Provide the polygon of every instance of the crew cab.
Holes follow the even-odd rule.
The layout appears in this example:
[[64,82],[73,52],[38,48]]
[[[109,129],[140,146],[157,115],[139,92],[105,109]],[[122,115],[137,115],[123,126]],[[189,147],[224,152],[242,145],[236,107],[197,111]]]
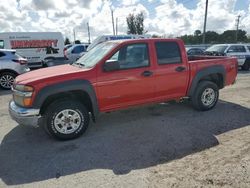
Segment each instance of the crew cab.
[[47,132],[55,138],[64,140],[76,138],[85,132],[89,124],[90,116],[94,122],[100,113],[113,111],[127,108],[133,106],[151,103],[156,103],[185,98],[190,98],[194,108],[198,110],[204,111],[212,109],[217,103],[219,96],[219,90],[226,86],[234,83],[237,75],[237,62],[236,58],[227,57],[201,56],[187,56],[183,42],[178,39],[134,39],[136,40],[114,41],[110,41],[99,44],[87,53],[77,61],[71,65],[62,65],[33,71],[17,77],[13,86],[13,99],[9,104],[9,111],[12,118],[22,125],[43,126]]

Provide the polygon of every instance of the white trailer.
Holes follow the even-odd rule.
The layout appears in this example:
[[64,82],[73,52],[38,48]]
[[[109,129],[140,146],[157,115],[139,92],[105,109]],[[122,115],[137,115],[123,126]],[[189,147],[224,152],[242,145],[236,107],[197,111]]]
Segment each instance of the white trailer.
[[45,59],[51,59],[55,58],[62,57],[64,56],[63,52],[64,46],[64,40],[62,34],[59,32],[7,32],[3,33],[0,33],[0,49],[15,49],[17,52],[28,60],[28,65],[31,67],[38,67],[42,66]]

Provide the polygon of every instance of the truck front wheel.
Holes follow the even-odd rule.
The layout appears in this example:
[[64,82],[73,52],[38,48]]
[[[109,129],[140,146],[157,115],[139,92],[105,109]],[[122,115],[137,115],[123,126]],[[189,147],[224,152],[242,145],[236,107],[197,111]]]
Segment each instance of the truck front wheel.
[[83,105],[79,102],[72,100],[68,100],[64,101],[57,101],[51,104],[47,109],[47,110],[44,115],[45,121],[44,129],[52,136],[57,139],[62,140],[68,140],[76,138],[83,134],[86,130],[89,124],[89,114],[87,110],[84,105]]
[[209,110],[213,108],[216,104],[218,100],[219,95],[219,91],[218,86],[214,83],[210,81],[201,81],[198,85],[196,89],[196,90],[191,98],[193,107],[198,110],[203,111]]

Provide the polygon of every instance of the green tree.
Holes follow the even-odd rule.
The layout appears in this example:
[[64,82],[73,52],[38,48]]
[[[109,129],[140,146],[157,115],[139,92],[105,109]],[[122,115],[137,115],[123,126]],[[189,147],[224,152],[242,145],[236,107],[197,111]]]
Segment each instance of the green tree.
[[219,43],[220,37],[220,36],[217,32],[213,31],[207,31],[206,34],[205,38],[206,36],[206,43],[212,44]]
[[71,44],[71,43],[68,37],[66,37],[64,43],[65,45],[70,44]]
[[196,37],[201,35],[202,34],[200,30],[195,30],[194,35],[195,37],[196,35]]
[[[236,42],[236,30],[228,30],[224,31],[221,35],[221,42],[227,43],[231,43]],[[238,33],[237,42],[247,42],[247,32],[243,30],[238,30]]]
[[138,35],[144,34],[144,15],[142,12],[136,15],[132,14],[129,14],[127,18],[126,18],[128,29],[127,33],[130,34],[140,34]]
[[76,44],[81,44],[81,41],[80,40],[76,40],[75,43]]

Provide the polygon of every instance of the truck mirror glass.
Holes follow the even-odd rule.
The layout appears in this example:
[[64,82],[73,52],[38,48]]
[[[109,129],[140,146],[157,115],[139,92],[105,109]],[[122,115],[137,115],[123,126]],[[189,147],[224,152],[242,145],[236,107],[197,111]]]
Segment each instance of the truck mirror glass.
[[116,71],[114,70],[119,70],[120,68],[119,62],[116,60],[107,60],[104,65],[104,67],[103,67],[105,72]]

